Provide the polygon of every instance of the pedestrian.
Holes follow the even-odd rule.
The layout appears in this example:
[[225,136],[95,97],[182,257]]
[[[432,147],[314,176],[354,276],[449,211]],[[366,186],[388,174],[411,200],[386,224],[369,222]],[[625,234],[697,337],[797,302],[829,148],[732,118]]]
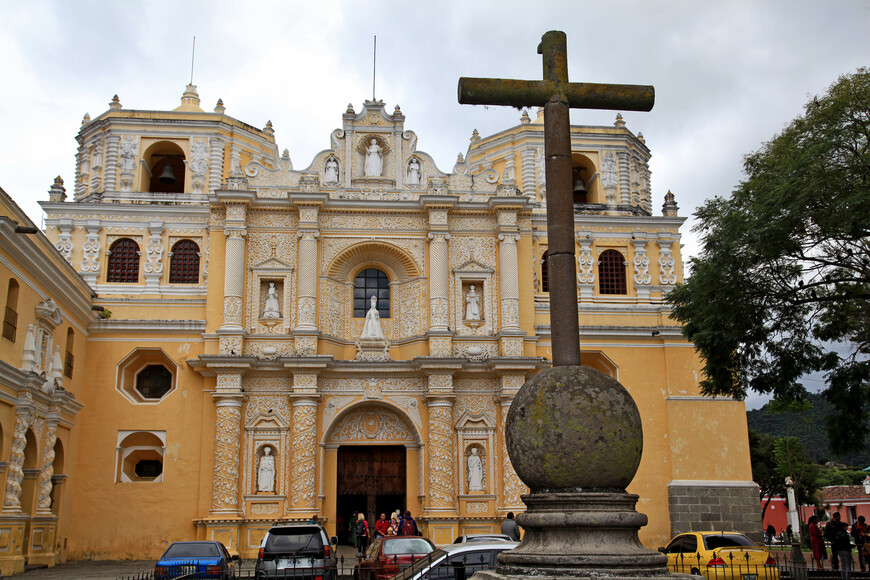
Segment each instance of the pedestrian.
[[831,542],[832,560],[832,564],[835,559],[839,559],[839,567],[841,574],[842,580],[850,580],[852,559],[851,554],[851,538],[847,530],[846,524],[841,521],[841,517],[839,512],[833,512],[831,521],[827,525],[824,532],[825,538]]
[[822,532],[818,525],[818,517],[814,515],[809,518],[808,523],[809,533],[812,552],[812,561],[815,569],[822,570],[824,569],[823,561],[827,559],[827,550]]
[[861,515],[853,525],[851,532],[855,542],[858,553],[858,560],[861,572],[865,572],[867,567],[867,558],[865,554],[865,546],[867,543],[867,529],[865,516]]
[[391,515],[390,524],[388,528],[387,536],[394,536],[398,534],[399,528],[399,522],[398,511],[394,511]]
[[766,537],[768,548],[771,545],[776,534],[775,528],[772,523],[768,523],[766,530]]
[[368,546],[369,528],[363,512],[359,512],[357,516],[356,532],[357,540],[357,557],[361,559],[364,555]]
[[520,529],[514,520],[514,516],[513,512],[508,512],[507,517],[501,524],[501,533],[508,536],[514,541],[520,541]]
[[357,518],[358,512],[354,511],[349,521],[348,527],[349,541],[350,545],[355,546],[357,545],[357,538],[356,534]]
[[410,511],[406,510],[400,525],[398,535],[407,536],[421,536],[416,522],[412,516]]
[[789,524],[786,529],[786,535],[789,546],[793,543],[793,529],[791,525],[792,524]]
[[386,517],[386,513],[381,513],[379,518],[375,524],[376,537],[381,537],[387,535],[387,532],[390,525],[390,521]]

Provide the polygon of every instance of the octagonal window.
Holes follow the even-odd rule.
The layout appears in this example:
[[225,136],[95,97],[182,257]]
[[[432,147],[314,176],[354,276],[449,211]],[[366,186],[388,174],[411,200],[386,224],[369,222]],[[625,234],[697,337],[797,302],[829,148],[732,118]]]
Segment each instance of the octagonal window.
[[157,404],[169,397],[176,388],[178,365],[160,348],[138,348],[133,351],[118,364],[117,371],[117,390],[133,403],[140,404]]
[[172,374],[162,365],[148,365],[136,375],[136,384],[135,388],[144,399],[160,399],[171,390],[172,382]]

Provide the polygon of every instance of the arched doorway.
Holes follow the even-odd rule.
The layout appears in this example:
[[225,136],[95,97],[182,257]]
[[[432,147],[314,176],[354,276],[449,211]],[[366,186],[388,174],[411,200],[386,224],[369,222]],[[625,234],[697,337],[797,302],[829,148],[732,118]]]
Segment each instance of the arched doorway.
[[[345,445],[338,448],[337,471],[337,516],[350,523],[350,517],[354,512],[363,511],[371,526],[382,512],[389,518],[390,513],[396,510],[404,511],[406,504],[406,451],[404,446],[388,445]],[[337,535],[342,539],[346,538],[348,529],[343,529]]]
[[366,402],[340,411],[327,429],[324,444],[324,464],[327,477],[324,488],[323,514],[330,523],[335,522],[334,534],[343,542],[347,542],[350,521],[354,512],[363,511],[371,529],[381,512],[389,515],[392,511],[408,509],[419,514],[421,490],[420,468],[422,464],[419,429],[421,424],[417,406],[409,403],[410,411],[406,413],[383,400]]

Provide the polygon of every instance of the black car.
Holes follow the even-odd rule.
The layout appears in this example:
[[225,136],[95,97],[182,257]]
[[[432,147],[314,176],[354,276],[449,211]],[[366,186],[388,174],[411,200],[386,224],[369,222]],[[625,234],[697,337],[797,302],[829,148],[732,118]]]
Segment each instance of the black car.
[[337,539],[333,537],[330,544],[326,533],[319,524],[275,524],[268,530],[261,543],[256,566],[256,579],[285,579],[297,578],[331,580],[336,580],[337,572],[337,562],[335,550]]

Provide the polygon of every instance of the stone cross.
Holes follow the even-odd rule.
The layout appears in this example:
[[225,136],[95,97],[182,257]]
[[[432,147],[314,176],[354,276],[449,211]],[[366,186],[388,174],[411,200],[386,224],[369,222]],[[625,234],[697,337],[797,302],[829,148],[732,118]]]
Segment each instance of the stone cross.
[[572,169],[569,109],[576,108],[650,111],[654,103],[654,88],[650,86],[580,83],[568,82],[566,34],[560,31],[548,31],[543,36],[537,52],[543,55],[543,81],[532,81],[461,77],[458,86],[458,97],[461,104],[505,105],[519,108],[537,106],[544,106],[548,240],[548,263],[552,346],[554,367],[580,365],[579,332],[575,254]]

